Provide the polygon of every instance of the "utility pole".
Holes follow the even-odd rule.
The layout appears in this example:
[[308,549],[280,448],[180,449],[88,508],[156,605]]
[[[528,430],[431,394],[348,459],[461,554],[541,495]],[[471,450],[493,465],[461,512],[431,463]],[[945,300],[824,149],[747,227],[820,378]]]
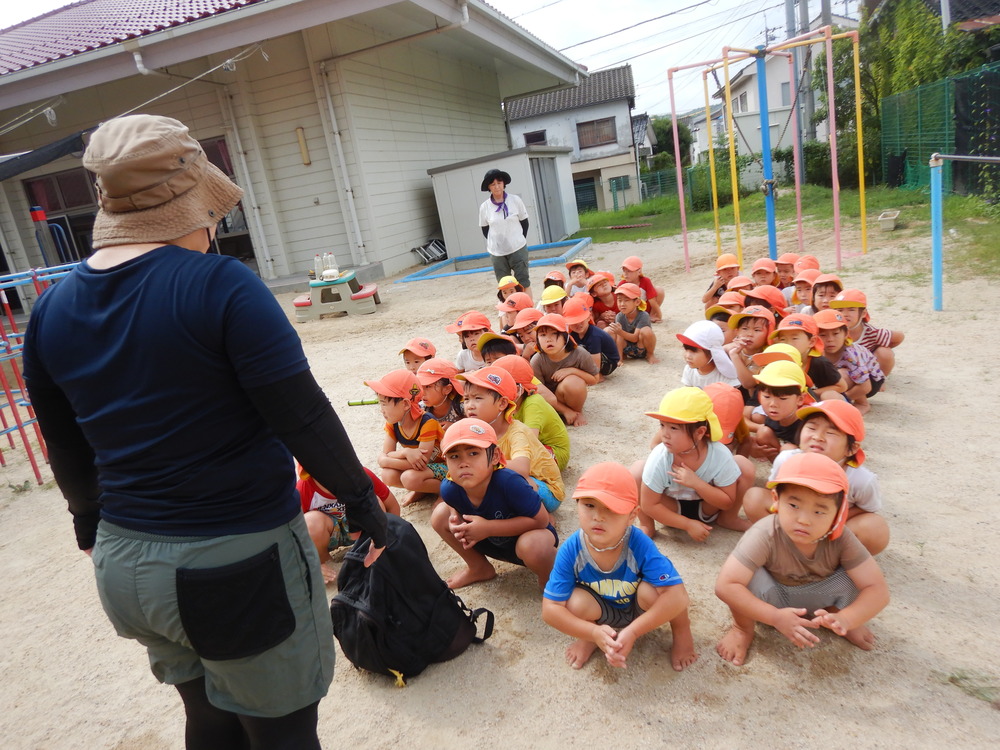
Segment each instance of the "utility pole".
[[950,0],[941,0],[940,5],[943,34],[946,34],[951,24],[951,17]]
[[[803,102],[803,120],[804,136],[806,141],[816,141],[816,129],[812,119],[815,109],[814,93],[811,76],[811,46],[805,46],[805,50],[801,82],[800,96]],[[809,32],[809,0],[799,0],[799,33],[803,34]]]

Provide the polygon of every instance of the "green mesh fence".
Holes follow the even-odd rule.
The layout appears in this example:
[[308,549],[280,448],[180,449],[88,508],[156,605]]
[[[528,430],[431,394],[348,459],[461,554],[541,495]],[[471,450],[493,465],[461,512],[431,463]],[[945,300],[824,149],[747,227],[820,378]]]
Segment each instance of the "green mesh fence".
[[[912,89],[881,100],[882,150],[883,173],[889,184],[916,188],[929,187],[930,181],[929,157],[934,153],[1000,156],[1000,63],[992,63],[963,74]],[[957,167],[951,162],[945,162],[942,173],[943,190],[981,193],[990,189],[996,178],[993,174],[995,167],[977,166]]]

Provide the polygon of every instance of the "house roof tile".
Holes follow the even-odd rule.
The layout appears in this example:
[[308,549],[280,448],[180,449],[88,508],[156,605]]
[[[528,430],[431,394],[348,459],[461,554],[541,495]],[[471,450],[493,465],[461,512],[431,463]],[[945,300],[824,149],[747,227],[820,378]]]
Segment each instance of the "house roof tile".
[[82,0],[0,31],[0,75],[13,72],[142,36],[259,2],[264,0]]
[[616,100],[627,99],[630,108],[634,106],[635,90],[631,66],[626,65],[616,68],[593,72],[577,86],[509,100],[505,106],[508,122],[540,115],[553,113]]

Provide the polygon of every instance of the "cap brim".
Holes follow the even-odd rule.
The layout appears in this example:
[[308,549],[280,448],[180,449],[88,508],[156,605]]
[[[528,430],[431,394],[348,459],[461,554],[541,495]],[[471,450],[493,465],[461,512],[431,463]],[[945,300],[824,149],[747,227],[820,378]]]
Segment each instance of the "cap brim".
[[830,495],[842,492],[846,492],[847,488],[836,482],[821,479],[811,475],[805,476],[796,475],[789,477],[782,477],[772,481],[768,481],[766,485],[770,489],[782,484],[792,484],[806,487],[815,491],[821,494]]
[[795,361],[791,355],[781,352],[762,352],[752,356],[752,361],[756,364],[762,367],[777,361],[789,361],[794,363]]
[[468,445],[484,449],[496,444],[488,439],[466,438],[458,438],[451,442],[447,442],[447,432],[446,437],[441,443],[441,451],[446,452],[457,445]]
[[626,515],[638,507],[638,503],[633,503],[612,494],[606,491],[598,490],[585,489],[572,492],[572,496],[574,500],[591,499],[597,500],[614,513],[621,515]]
[[702,345],[690,338],[682,334],[678,333],[676,337],[682,344],[690,346],[706,351],[710,351],[709,348]]

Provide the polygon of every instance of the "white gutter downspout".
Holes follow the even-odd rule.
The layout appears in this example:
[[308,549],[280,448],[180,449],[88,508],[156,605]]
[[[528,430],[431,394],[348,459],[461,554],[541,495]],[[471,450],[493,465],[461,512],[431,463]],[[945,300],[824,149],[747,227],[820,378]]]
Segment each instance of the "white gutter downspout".
[[340,130],[336,116],[333,102],[327,64],[363,53],[464,27],[469,23],[468,5],[463,2],[461,9],[462,19],[458,22],[350,52],[321,61],[318,67],[323,79],[323,87],[341,178],[342,191],[346,198],[351,226],[354,236],[354,245],[351,251],[352,261],[357,266],[362,266],[368,263],[366,248],[362,237],[354,199],[354,192],[347,167]]
[[328,73],[326,67],[326,61],[321,61],[318,68],[323,78],[323,86],[331,128],[334,140],[341,179],[341,189],[346,198],[351,226],[354,236],[354,244],[351,249],[351,255],[353,264],[358,267],[366,265],[368,261],[364,242],[362,237],[354,200],[354,191],[351,183],[347,166],[338,122],[335,114]]
[[241,171],[245,177],[245,188],[246,199],[244,206],[249,202],[256,232],[260,242],[260,255],[255,251],[255,256],[263,258],[266,279],[271,280],[276,278],[273,266],[274,262],[267,242],[261,219],[259,206],[255,194],[250,170],[246,158],[232,106],[229,89],[225,87],[219,97],[225,110],[225,118],[233,139],[233,146],[240,164]]

